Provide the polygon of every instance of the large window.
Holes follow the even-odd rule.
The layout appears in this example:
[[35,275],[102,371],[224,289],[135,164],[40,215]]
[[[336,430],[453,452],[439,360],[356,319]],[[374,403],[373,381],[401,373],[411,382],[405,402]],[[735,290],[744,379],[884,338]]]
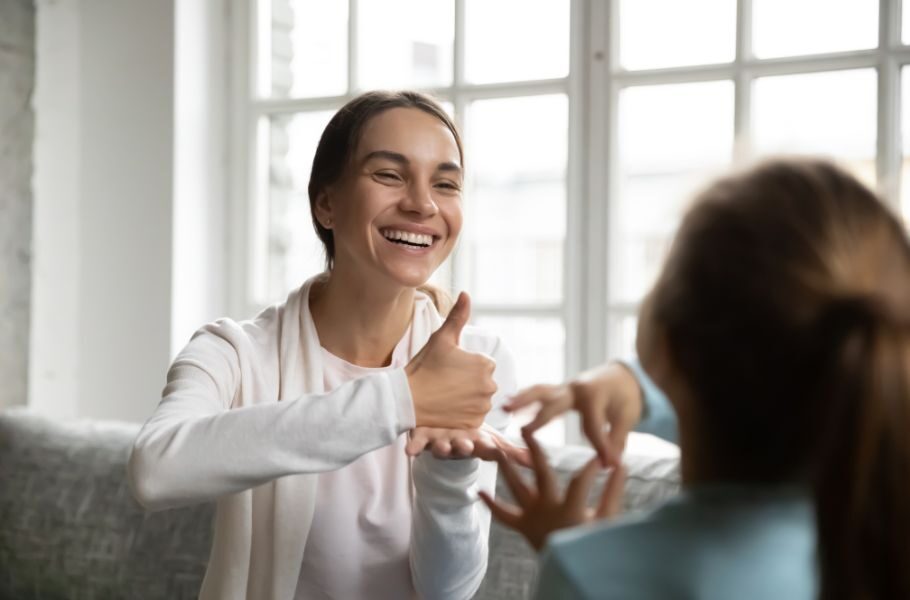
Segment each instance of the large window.
[[[899,118],[910,109],[910,8],[901,16],[900,0],[324,0],[235,0],[235,73],[231,165],[234,176],[234,258],[234,310],[241,314],[278,299],[322,267],[322,256],[310,224],[306,187],[317,138],[333,111],[359,92],[374,88],[419,88],[434,93],[449,108],[465,135],[467,174],[464,234],[454,255],[434,279],[451,290],[469,289],[474,299],[474,321],[501,334],[516,355],[521,385],[559,380],[589,366],[633,350],[638,304],[658,272],[691,193],[709,177],[734,165],[770,153],[811,153],[832,156],[880,191],[910,218],[910,156],[902,158],[910,141],[910,117]],[[560,424],[547,431],[551,441],[578,440],[577,427]]]

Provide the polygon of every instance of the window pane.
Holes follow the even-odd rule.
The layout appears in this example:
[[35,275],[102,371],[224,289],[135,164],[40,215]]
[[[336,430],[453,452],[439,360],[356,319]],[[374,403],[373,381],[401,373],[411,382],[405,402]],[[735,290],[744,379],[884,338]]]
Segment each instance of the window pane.
[[270,302],[282,300],[289,291],[311,276],[322,271],[324,266],[324,253],[312,227],[307,189],[312,161],[319,138],[334,111],[325,111],[273,117],[269,121],[268,166],[267,207],[267,239],[253,240],[255,244],[266,245],[266,297],[261,301]]
[[636,303],[650,287],[662,263],[682,213],[692,193],[708,177],[730,164],[733,147],[733,83],[728,81],[713,82],[635,87],[622,90],[619,101],[619,199],[611,208],[611,237],[609,273],[611,303]]
[[459,258],[462,279],[478,303],[555,303],[562,299],[563,242],[565,237],[567,144],[568,140],[568,105],[565,95],[540,96],[477,101],[469,105],[466,122],[467,144],[466,165],[472,184],[466,194],[466,217]]
[[875,187],[876,119],[876,75],[873,69],[864,69],[810,74],[769,77],[756,80],[753,101],[753,137],[756,153],[820,154],[840,160],[858,176],[871,186]]
[[754,54],[760,58],[766,58],[834,52],[874,48],[878,45],[878,0],[753,0]]
[[620,4],[620,62],[625,69],[641,69],[730,62],[735,56],[736,2],[729,0],[690,0],[686,2],[675,0],[623,0]]
[[485,83],[567,77],[569,69],[569,15],[570,3],[562,0],[465,0],[465,71],[467,80],[474,83]]
[[288,97],[318,97],[344,94],[347,88],[347,55],[348,1],[314,2],[303,0],[259,0],[259,32],[260,40],[258,89],[261,96]]
[[637,315],[629,313],[625,311],[611,311],[609,320],[610,334],[608,340],[608,357],[631,357],[637,355],[635,345],[637,333],[638,319]]
[[[512,354],[516,364],[518,388],[520,389],[539,383],[561,383],[564,378],[564,362],[565,330],[562,320],[558,318],[543,318],[496,316],[478,316],[473,320],[477,325],[500,336]],[[563,420],[548,425],[537,434],[541,441],[548,444],[562,445],[565,441]],[[528,422],[536,412],[536,408],[515,416],[513,427],[519,427]]]
[[910,0],[903,0],[902,12],[903,18],[903,37],[903,43],[906,45],[910,45]]
[[[902,210],[905,225],[910,229],[910,67],[904,67],[902,70],[902,82],[903,86],[902,95],[902,146],[903,150],[901,184]],[[905,8],[905,16],[910,10],[910,5]]]
[[451,85],[453,68],[454,0],[384,0],[358,3],[358,88],[363,89],[415,87],[419,88]]

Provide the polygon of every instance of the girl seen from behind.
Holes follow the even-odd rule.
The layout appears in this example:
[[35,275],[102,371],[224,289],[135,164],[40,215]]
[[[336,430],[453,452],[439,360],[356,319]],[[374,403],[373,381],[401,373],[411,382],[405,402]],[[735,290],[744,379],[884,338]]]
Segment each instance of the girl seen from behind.
[[[709,186],[684,221],[662,273],[642,308],[637,346],[642,365],[668,397],[678,415],[683,493],[649,515],[565,531],[548,538],[538,592],[540,598],[851,598],[910,598],[910,263],[910,243],[901,224],[876,196],[850,175],[825,161],[777,159]],[[493,502],[494,514],[529,537],[587,519],[570,517],[569,502],[533,503],[535,490],[519,489],[520,509]],[[550,476],[538,465],[538,480]]]

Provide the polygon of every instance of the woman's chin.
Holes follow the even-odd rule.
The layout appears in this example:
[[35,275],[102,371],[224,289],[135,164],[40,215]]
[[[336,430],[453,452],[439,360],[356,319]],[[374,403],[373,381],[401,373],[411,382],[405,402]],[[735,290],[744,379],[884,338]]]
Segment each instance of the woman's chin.
[[423,268],[411,268],[409,269],[396,269],[388,271],[388,274],[394,282],[403,287],[417,288],[427,283],[434,270]]

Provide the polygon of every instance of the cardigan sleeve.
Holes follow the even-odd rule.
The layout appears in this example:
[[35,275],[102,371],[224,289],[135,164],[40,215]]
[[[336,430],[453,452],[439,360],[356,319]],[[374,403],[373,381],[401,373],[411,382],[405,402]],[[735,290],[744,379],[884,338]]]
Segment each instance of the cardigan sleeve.
[[[490,512],[478,499],[477,490],[482,489],[493,496],[495,492],[497,464],[476,459],[437,460],[430,452],[424,452],[414,459],[412,471],[415,490],[410,557],[412,580],[419,596],[426,600],[466,600],[472,597],[480,586],[487,568]],[[494,377],[498,390],[492,401],[493,407],[485,424],[503,434],[510,420],[500,406],[516,391],[516,382],[514,360],[505,346],[497,339],[489,354],[496,362]]]
[[257,486],[286,475],[321,472],[338,469],[366,453],[389,444],[415,425],[410,390],[403,369],[385,371],[343,384],[329,393],[310,394],[294,399],[230,408],[240,386],[241,366],[236,347],[212,331],[201,330],[170,366],[161,402],[134,442],[128,465],[128,478],[135,497],[147,509],[154,510],[207,501]]

